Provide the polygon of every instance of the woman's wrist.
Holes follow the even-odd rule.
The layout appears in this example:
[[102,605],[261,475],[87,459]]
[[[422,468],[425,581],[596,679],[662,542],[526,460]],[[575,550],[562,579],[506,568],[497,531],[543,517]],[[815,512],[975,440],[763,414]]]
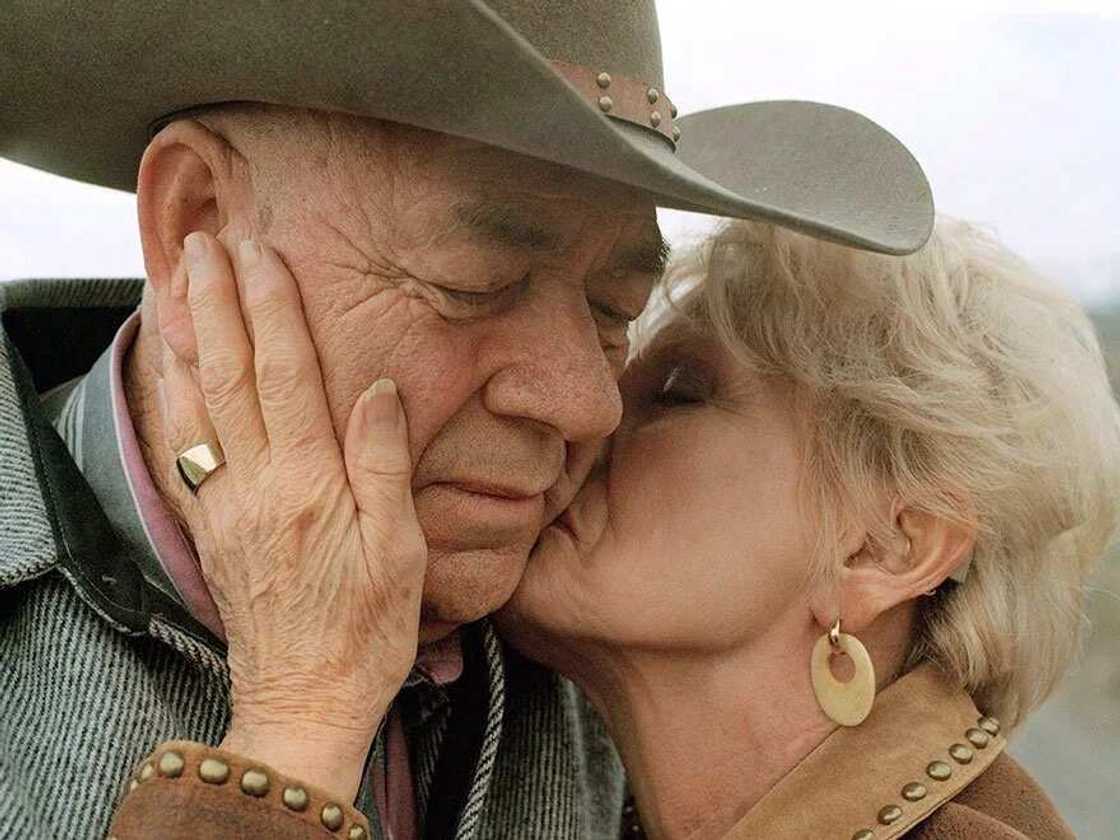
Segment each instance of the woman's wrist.
[[236,718],[220,744],[220,748],[271,766],[280,772],[329,792],[342,802],[353,803],[359,789],[366,761],[376,731],[367,734],[343,728],[297,721],[290,723],[239,723]]

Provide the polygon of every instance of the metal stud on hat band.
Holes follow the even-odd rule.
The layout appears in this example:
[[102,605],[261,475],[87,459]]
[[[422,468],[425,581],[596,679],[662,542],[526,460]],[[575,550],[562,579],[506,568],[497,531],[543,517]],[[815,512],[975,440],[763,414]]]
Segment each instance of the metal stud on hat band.
[[590,103],[597,107],[600,112],[653,132],[671,143],[674,149],[680,138],[680,129],[672,123],[678,111],[664,91],[637,79],[587,66],[554,60],[550,65]]
[[215,443],[202,442],[191,447],[177,457],[176,462],[179,474],[192,493],[196,493],[200,485],[221,466],[225,463],[225,457],[220,446]]

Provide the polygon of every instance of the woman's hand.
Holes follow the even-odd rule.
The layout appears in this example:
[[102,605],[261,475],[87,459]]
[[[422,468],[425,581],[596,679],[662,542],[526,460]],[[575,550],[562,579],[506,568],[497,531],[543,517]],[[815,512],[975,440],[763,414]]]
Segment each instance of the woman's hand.
[[233,266],[220,241],[197,232],[185,240],[190,305],[198,348],[197,371],[165,347],[161,405],[165,432],[174,456],[201,442],[220,442],[227,461],[192,494],[180,481],[178,498],[200,556],[202,571],[225,627],[232,689],[232,724],[223,745],[353,801],[368,750],[382,719],[415,660],[427,547],[413,508],[406,420],[392,381],[378,380],[359,398],[350,416],[341,452],[333,430],[317,356],[307,328],[296,283],[276,253],[249,240],[239,245]]

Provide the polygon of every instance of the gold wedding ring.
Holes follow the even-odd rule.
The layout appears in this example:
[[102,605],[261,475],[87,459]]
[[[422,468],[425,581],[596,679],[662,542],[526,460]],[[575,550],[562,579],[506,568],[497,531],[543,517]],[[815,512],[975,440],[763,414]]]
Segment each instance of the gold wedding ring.
[[178,456],[176,462],[179,474],[192,493],[196,493],[200,485],[221,466],[225,463],[225,458],[220,445],[203,442],[191,447]]

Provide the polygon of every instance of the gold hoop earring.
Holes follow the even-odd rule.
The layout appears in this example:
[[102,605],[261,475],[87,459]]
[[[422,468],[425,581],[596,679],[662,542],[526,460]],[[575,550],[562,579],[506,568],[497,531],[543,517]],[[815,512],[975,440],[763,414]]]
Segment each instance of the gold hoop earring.
[[[811,675],[813,689],[822,711],[833,721],[843,726],[856,726],[863,722],[870,713],[876,695],[876,682],[873,664],[866,648],[856,637],[840,632],[840,622],[839,617],[829,631],[818,640],[813,649],[811,660]],[[849,682],[840,682],[832,673],[829,665],[831,654],[841,652],[846,653],[852,661],[856,672]]]

